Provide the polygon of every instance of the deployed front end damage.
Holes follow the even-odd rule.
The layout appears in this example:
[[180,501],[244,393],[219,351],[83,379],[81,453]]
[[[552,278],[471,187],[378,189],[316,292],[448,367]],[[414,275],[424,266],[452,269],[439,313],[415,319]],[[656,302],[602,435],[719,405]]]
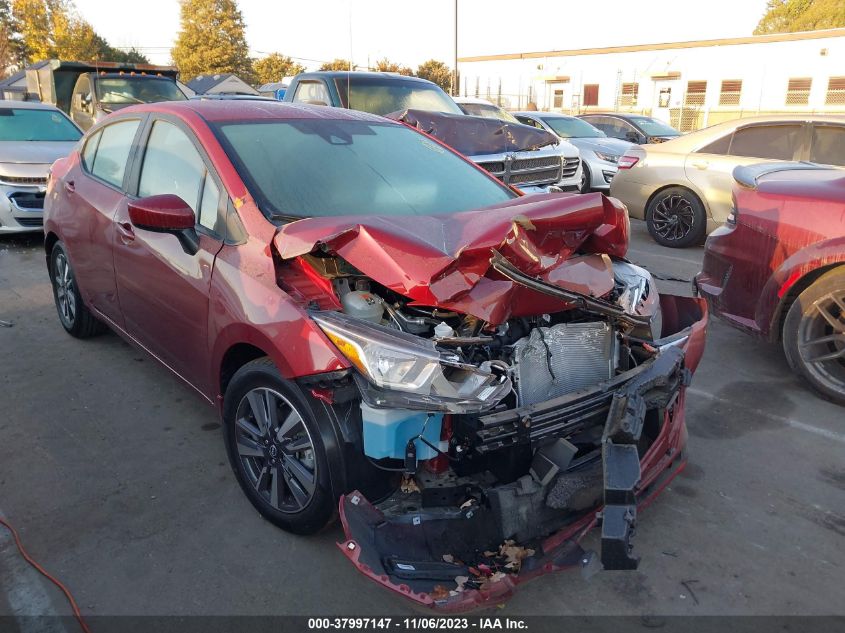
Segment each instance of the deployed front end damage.
[[540,196],[452,216],[341,218],[305,220],[283,227],[276,239],[279,285],[311,310],[311,317],[352,366],[348,372],[309,380],[313,394],[336,408],[346,439],[391,486],[357,487],[340,498],[340,514],[347,537],[340,549],[360,570],[378,582],[421,603],[455,611],[505,599],[518,583],[537,575],[590,562],[577,543],[590,528],[601,525],[601,562],[605,569],[635,569],[638,561],[631,551],[638,509],[684,466],[684,391],[704,349],[705,305],[697,299],[658,294],[648,272],[624,260],[628,231],[627,214],[615,200],[598,196]]

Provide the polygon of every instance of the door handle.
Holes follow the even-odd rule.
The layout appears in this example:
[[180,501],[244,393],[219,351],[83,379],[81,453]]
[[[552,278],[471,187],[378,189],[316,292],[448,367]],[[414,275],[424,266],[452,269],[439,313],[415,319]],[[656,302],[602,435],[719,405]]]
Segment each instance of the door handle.
[[67,181],[64,183],[64,187],[67,193],[71,194],[75,192],[75,185],[74,181],[70,180],[72,181]]
[[121,223],[117,223],[117,231],[121,240],[125,245],[135,240],[135,236],[134,231],[130,223],[126,222]]
[[692,162],[692,165],[697,168],[701,170],[706,170],[709,166],[709,162],[705,160],[697,160]]

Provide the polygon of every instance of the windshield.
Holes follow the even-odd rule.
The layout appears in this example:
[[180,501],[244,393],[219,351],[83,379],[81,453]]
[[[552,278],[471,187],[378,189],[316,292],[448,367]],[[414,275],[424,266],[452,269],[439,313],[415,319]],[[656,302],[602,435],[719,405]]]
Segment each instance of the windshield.
[[47,109],[0,108],[0,141],[76,141],[82,136],[81,132],[68,118],[58,111]]
[[492,104],[462,103],[458,105],[464,113],[468,115],[500,120],[513,123],[520,123],[512,114]]
[[119,77],[115,78],[101,77],[96,82],[99,101],[104,104],[152,103],[166,101],[186,100],[186,97],[178,87],[174,81],[163,78],[135,77]]
[[411,109],[457,114],[463,114],[457,105],[445,92],[436,85],[423,83],[418,81],[406,80],[394,76],[378,77],[357,77],[350,73],[349,78],[336,79],[337,85],[342,94],[346,92],[347,80],[349,85],[348,108],[380,115]]
[[606,137],[606,134],[585,121],[574,117],[543,117],[543,121],[559,136],[563,138],[597,138]]
[[653,118],[643,117],[630,117],[630,121],[649,136],[679,136],[681,132],[662,122]]
[[221,123],[214,126],[217,135],[260,208],[268,216],[306,217],[356,215],[423,215],[453,213],[501,203],[517,195],[455,154],[421,134],[399,124],[344,120],[305,119],[301,120]]

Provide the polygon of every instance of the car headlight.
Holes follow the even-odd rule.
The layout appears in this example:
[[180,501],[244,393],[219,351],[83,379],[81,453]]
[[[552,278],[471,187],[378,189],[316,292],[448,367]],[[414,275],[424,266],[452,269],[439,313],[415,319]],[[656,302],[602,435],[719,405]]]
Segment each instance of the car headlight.
[[595,151],[594,152],[598,158],[607,162],[618,163],[620,155],[611,154]]
[[462,413],[484,411],[494,406],[512,390],[510,379],[502,373],[497,373],[488,362],[478,367],[461,362],[457,355],[439,350],[433,341],[397,330],[366,322],[338,312],[320,312],[310,315],[346,359],[356,368],[362,380],[356,380],[365,401],[372,406],[416,409]]

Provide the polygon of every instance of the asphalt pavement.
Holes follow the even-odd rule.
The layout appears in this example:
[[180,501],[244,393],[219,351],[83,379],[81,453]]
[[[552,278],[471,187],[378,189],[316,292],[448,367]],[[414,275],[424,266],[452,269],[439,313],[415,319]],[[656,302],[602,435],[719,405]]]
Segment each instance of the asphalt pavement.
[[[0,318],[13,324],[0,330],[0,514],[15,525],[31,554],[71,589],[85,615],[300,614],[333,615],[419,614],[406,603],[358,574],[335,548],[342,535],[337,525],[310,539],[286,534],[260,518],[238,488],[226,461],[220,425],[214,410],[149,357],[110,334],[82,342],[63,332],[54,309],[40,238],[0,238]],[[600,572],[586,580],[576,571],[545,576],[522,587],[498,615],[845,614],[842,589],[845,572],[845,410],[818,398],[790,373],[779,349],[753,340],[715,320],[710,326],[706,354],[688,394],[689,467],[641,517],[635,543],[643,562],[636,572]],[[62,594],[20,559],[7,533],[0,528],[0,614],[70,613]],[[636,220],[630,258],[661,277],[689,280],[699,268],[703,249],[671,250],[656,246]],[[689,285],[680,281],[659,280],[661,290],[689,293]],[[583,545],[598,549],[595,533]]]

